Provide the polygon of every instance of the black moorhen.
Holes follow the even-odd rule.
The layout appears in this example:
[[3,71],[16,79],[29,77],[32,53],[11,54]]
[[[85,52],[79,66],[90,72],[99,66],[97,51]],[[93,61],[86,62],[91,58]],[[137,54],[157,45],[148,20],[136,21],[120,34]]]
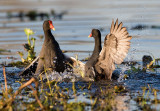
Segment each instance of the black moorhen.
[[59,72],[59,73],[64,71],[65,70],[67,66],[66,62],[70,62],[72,64],[70,60],[63,54],[58,43],[55,39],[51,32],[51,29],[55,30],[51,20],[47,20],[45,21],[44,21],[43,25],[44,35],[45,33],[45,38],[42,48],[40,52],[39,57],[37,68],[35,74],[36,75],[37,75],[41,74],[44,70],[44,68],[48,70]]
[[86,75],[91,78],[95,76],[95,72],[94,68],[96,68],[94,66],[96,63],[98,59],[99,55],[100,52],[102,48],[101,43],[101,34],[99,30],[97,29],[92,29],[92,31],[90,35],[87,37],[93,37],[95,40],[95,44],[93,52],[91,56],[85,65],[85,75]]
[[130,47],[130,42],[129,42],[132,38],[127,31],[125,27],[122,27],[122,21],[118,26],[118,19],[117,19],[115,25],[113,20],[112,22],[110,32],[105,38],[104,41],[104,45],[101,51],[101,35],[99,30],[95,29],[94,28],[89,36],[90,37],[94,37],[95,41],[95,47],[92,55],[86,64],[85,67],[86,76],[96,77],[94,78],[96,79],[101,78],[103,77],[107,79],[111,80],[112,74],[112,73],[115,69],[115,63],[117,64],[121,64],[126,56]]
[[44,68],[48,71],[55,71],[60,73],[65,71],[66,70],[67,72],[71,72],[75,73],[75,75],[81,76],[81,74],[79,74],[79,69],[75,68],[79,66],[82,72],[84,69],[85,64],[80,61],[75,59],[76,58],[65,56],[67,55],[63,54],[58,43],[55,39],[51,32],[51,29],[55,30],[53,25],[52,22],[53,21],[47,20],[43,22],[43,28],[45,36],[45,39],[42,48],[38,57],[30,64],[21,72],[18,74],[22,76],[27,76],[27,77],[31,75],[35,75],[36,76],[44,72]]

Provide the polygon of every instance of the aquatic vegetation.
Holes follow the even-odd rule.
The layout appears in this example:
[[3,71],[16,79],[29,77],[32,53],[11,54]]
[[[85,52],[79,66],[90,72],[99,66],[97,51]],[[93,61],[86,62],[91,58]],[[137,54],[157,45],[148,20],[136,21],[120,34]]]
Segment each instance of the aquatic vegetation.
[[147,69],[150,70],[154,71],[156,67],[157,68],[160,68],[159,62],[160,60],[158,57],[157,59],[152,55],[154,54],[150,53],[152,56],[152,57],[149,55],[150,56],[146,55],[148,56],[144,55],[142,59],[143,63],[143,69],[141,70],[146,71]]
[[89,57],[85,57],[87,58],[82,59],[82,61],[88,61],[89,59]]
[[143,30],[147,28],[148,28],[150,27],[142,24],[139,24],[131,28],[133,30]]
[[154,104],[156,105],[160,103],[160,101],[157,97],[157,94],[158,90],[150,87],[150,86],[149,84],[147,89],[147,87],[142,87],[142,93],[138,93],[140,94],[134,99],[138,105],[140,109],[145,110],[143,111],[148,111],[148,110],[152,111],[156,111],[156,109],[151,106]]
[[[20,84],[20,87],[15,91],[12,87],[7,84],[7,79],[5,76],[5,70],[3,70],[4,78],[4,87],[2,84],[2,93],[0,93],[0,110],[23,110],[21,109],[28,110],[77,110],[81,111],[86,110],[106,110],[110,111],[112,110],[116,110],[118,106],[116,98],[119,95],[123,95],[127,93],[128,91],[124,86],[119,84],[120,83],[114,84],[106,83],[106,85],[104,81],[98,82],[100,83],[95,82],[91,82],[85,83],[82,86],[82,83],[78,84],[77,82],[70,83],[58,82],[54,80],[52,81],[48,79],[44,80],[41,75],[39,83],[35,78],[31,78],[30,80],[20,79],[22,80],[16,82]],[[152,105],[160,104],[160,101],[158,97],[159,95],[159,90],[155,89],[148,85],[148,87],[143,87],[142,89],[142,93],[138,93],[139,95],[135,97],[137,99],[133,99],[136,101],[137,105],[140,110],[153,110]],[[86,99],[90,101],[89,103],[84,101],[78,101],[78,98],[81,93],[83,94],[83,97],[88,98]],[[48,69],[44,69],[46,78],[48,78]],[[133,71],[139,71],[134,66]],[[154,95],[152,99],[150,95]],[[74,102],[69,100],[74,99]]]
[[25,60],[23,57],[24,56],[23,52],[18,51],[17,53],[18,53],[21,58],[22,63],[26,61]]
[[30,11],[25,15],[28,16],[31,21],[35,21],[37,16],[37,11],[36,10],[32,10]]
[[131,30],[141,30],[150,29],[148,28],[153,29],[160,29],[160,26],[156,25],[149,25],[141,24],[137,24],[137,25],[132,27]]
[[[90,110],[115,110],[118,105],[116,103],[116,97],[117,95],[126,94],[127,90],[125,86],[117,84],[115,85],[110,86],[109,84],[105,84],[105,86],[101,84],[95,87],[96,82],[93,82],[85,83],[85,85],[80,85],[75,82],[71,82],[71,86],[67,86],[60,85],[65,83],[63,82],[58,82],[54,80],[52,82],[49,78],[48,71],[50,70],[45,68],[44,72],[43,72],[46,79],[43,79],[41,75],[40,76],[40,80],[38,85],[38,82],[34,77],[29,80],[20,79],[22,80],[16,82],[22,85],[16,91],[11,86],[9,87],[7,85],[6,78],[4,74],[4,87],[2,84],[2,93],[0,93],[0,110],[22,110],[20,109],[29,110],[77,110],[81,111],[84,110],[88,110],[87,107]],[[158,97],[158,90],[150,88],[142,88],[143,92],[142,95],[137,96],[136,102],[140,108],[140,109],[147,110],[154,110],[151,107],[152,104],[159,104],[160,102],[159,98]],[[29,29],[25,29],[25,33],[27,36],[28,43],[24,45],[24,46],[28,53],[28,55],[27,59],[23,59],[23,53],[19,52],[18,52],[21,57],[22,62],[12,63],[12,66],[17,66],[29,61],[33,60],[31,55],[34,55],[35,39],[30,39],[30,36],[34,34],[34,32],[33,31]],[[127,73],[128,74],[125,74],[123,79],[125,80],[129,78],[129,74],[134,74],[142,71],[143,70],[139,67],[134,66],[138,63],[133,63]],[[84,75],[83,71],[82,71],[78,65],[78,56],[76,56],[76,61],[77,67],[70,66],[75,70],[83,77]],[[90,103],[82,101],[78,101],[78,97],[80,94],[80,90],[82,91],[83,97],[88,98],[89,102]],[[158,63],[159,59],[153,59],[155,60],[151,61],[148,67],[158,65]],[[149,98],[149,94],[155,95],[153,99]],[[76,100],[74,101],[68,102],[72,99]],[[149,101],[150,105],[147,105]],[[66,83],[64,84],[68,84],[70,83]]]
[[[118,92],[119,91],[115,91],[115,88],[110,85],[103,87],[102,88],[100,84],[99,86],[101,87],[97,87],[96,92],[92,95],[90,95],[90,92],[86,91],[86,89],[91,91],[94,87],[93,83],[91,82],[87,84],[77,86],[77,83],[73,82],[71,86],[72,87],[60,86],[61,82],[52,81],[46,80],[48,81],[40,81],[40,84],[35,78],[31,78],[30,80],[21,79],[20,81],[16,81],[21,85],[18,89],[18,90],[14,91],[12,87],[8,88],[7,80],[5,72],[5,66],[3,71],[5,83],[5,90],[3,84],[2,86],[3,92],[1,96],[0,94],[0,110],[23,110],[21,109],[30,110],[78,110],[80,111],[87,110],[87,108],[94,110],[111,110],[116,107],[115,103],[115,98]],[[83,90],[84,97],[85,96],[87,96],[90,101],[90,103],[83,102],[79,101],[77,101],[77,99],[79,95],[79,90]],[[75,102],[67,102],[71,99],[75,99]],[[122,88],[123,90],[122,86],[115,86],[121,90]],[[47,76],[47,75],[48,74],[44,75]]]
[[[18,89],[15,93],[13,91],[11,87],[8,91],[7,84],[7,80],[6,76],[5,67],[3,67],[3,72],[5,83],[5,91],[3,85],[2,86],[2,97],[0,101],[0,110],[8,110],[12,111],[13,109],[13,105],[12,107],[13,102],[16,98],[16,97],[22,90],[23,89],[28,86],[30,85],[31,90],[32,88],[33,94],[35,97],[38,103],[43,110],[43,107],[39,100],[37,94],[37,90],[36,92],[38,85],[38,83],[35,78],[31,78],[29,81],[22,85]],[[34,82],[35,83],[36,89],[35,91],[34,89],[30,84]]]
[[34,34],[33,30],[32,30],[28,28],[24,29],[24,31],[27,37],[28,43],[27,43],[23,45],[25,50],[28,52],[27,58],[25,59],[22,57],[24,56],[23,52],[18,51],[17,53],[20,55],[22,63],[23,62],[30,62],[28,63],[32,62],[33,58],[34,60],[36,56],[35,57],[36,52],[34,51],[35,45],[35,41],[36,39],[32,37],[30,39],[30,36]]
[[127,71],[127,75],[124,76],[124,80],[126,77],[127,79],[129,74],[134,74],[142,71],[140,67],[130,66],[132,67],[128,70]]
[[115,93],[116,92],[122,92],[126,91],[125,87],[121,85],[119,86],[114,86]]
[[51,17],[55,19],[57,19],[61,20],[63,18],[63,14],[64,15],[68,12],[64,11],[58,13],[54,11],[56,10],[51,9],[50,12],[46,12],[42,11],[40,12],[36,10],[31,10],[27,11],[27,12],[23,10],[19,10],[19,12],[15,11],[10,11],[6,12],[6,15],[8,16],[6,16],[9,20],[13,18],[19,18],[22,23],[24,21],[26,17],[28,17],[30,21],[34,21],[39,20],[36,18],[40,18],[40,20],[50,19],[49,18]]
[[49,14],[47,13],[42,12],[37,15],[42,19],[40,20],[44,20],[44,18],[50,19],[49,18]]
[[10,50],[2,49],[0,49],[0,54],[4,52],[12,52]]
[[93,109],[96,110],[101,110],[110,111],[114,109],[115,107],[116,109],[116,103],[115,98],[117,94],[115,92],[111,87],[108,86],[107,85],[105,90],[101,90],[101,93],[97,95],[99,96],[95,98],[95,103],[93,103],[92,107],[92,111]]
[[53,15],[54,17],[55,13],[55,10],[52,9],[51,11],[51,15]]

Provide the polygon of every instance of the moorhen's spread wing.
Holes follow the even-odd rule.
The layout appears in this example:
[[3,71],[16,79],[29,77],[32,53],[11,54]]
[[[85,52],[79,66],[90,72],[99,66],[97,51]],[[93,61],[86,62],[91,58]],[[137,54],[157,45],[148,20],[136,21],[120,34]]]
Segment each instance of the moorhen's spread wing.
[[104,42],[104,46],[103,46],[102,50],[99,55],[98,61],[95,65],[95,68],[99,75],[100,74],[105,74],[106,77],[111,80],[112,74],[112,73],[115,69],[115,64],[121,64],[126,56],[130,47],[130,41],[132,38],[127,31],[125,27],[122,27],[122,21],[118,26],[118,19],[117,18],[115,25],[113,20],[112,22],[110,32],[105,38]]

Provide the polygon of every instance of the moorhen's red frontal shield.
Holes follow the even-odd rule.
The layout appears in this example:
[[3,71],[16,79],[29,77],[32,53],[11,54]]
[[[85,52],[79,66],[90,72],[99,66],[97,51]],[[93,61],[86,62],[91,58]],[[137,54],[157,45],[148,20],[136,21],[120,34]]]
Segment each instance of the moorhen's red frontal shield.
[[52,23],[52,21],[49,21],[50,29],[54,30],[55,32],[55,29]]

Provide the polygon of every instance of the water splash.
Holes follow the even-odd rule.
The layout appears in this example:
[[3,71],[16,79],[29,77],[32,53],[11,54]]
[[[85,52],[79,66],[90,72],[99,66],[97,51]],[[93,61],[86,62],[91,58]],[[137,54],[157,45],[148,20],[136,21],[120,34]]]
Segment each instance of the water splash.
[[[84,80],[83,79],[80,75],[75,74],[71,72],[67,72],[66,69],[63,73],[59,73],[55,71],[51,72],[53,73],[47,74],[50,81],[54,81],[53,80],[61,82],[63,81],[64,82],[75,82],[80,80]],[[43,75],[43,78],[44,80],[47,79],[46,75]]]
[[121,71],[119,77],[117,81],[119,82],[123,82],[125,79],[124,80],[125,72],[125,71],[130,69],[131,68],[127,65],[124,65],[121,69]]

